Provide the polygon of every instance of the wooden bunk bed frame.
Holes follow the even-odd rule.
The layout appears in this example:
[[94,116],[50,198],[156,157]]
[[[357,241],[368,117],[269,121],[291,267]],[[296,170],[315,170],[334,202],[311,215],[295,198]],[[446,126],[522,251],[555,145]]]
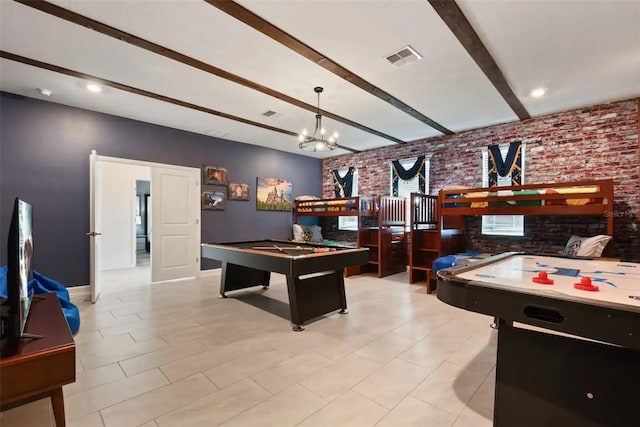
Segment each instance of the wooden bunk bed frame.
[[411,201],[411,221],[409,263],[410,283],[423,279],[427,281],[427,293],[431,292],[434,277],[430,265],[436,258],[464,251],[465,247],[464,226],[464,217],[480,215],[585,215],[606,217],[608,235],[613,236],[614,230],[613,179],[553,183],[529,184],[508,187],[472,188],[449,190],[441,190],[438,196],[414,194]]
[[[443,217],[451,215],[457,216],[482,215],[577,215],[605,216],[607,219],[607,234],[613,236],[613,179],[589,180],[571,182],[528,184],[518,186],[448,190],[442,190],[439,196],[440,212]],[[470,206],[472,203],[479,207]]]
[[[299,217],[308,216],[324,217],[351,216],[358,216],[357,246],[369,248],[369,258],[367,264],[360,266],[348,267],[345,272],[346,277],[367,272],[376,272],[379,278],[406,270],[406,240],[405,236],[406,216],[406,203],[405,198],[388,196],[360,197],[356,196],[341,198],[304,200],[296,200],[294,211],[296,224]],[[363,226],[363,220],[372,225],[368,226]]]
[[449,216],[443,218],[440,214],[439,196],[435,196],[416,193],[412,193],[410,203],[411,214],[409,238],[409,283],[425,280],[427,293],[431,293],[435,279],[432,269],[433,260],[445,255],[462,252],[465,250],[466,244],[464,231],[465,225],[464,216]]
[[[358,196],[350,197],[326,199],[296,200],[294,207],[294,223],[299,223],[299,217],[327,217],[354,216],[359,221],[359,214],[360,200]],[[358,243],[354,240],[353,242],[343,242],[327,239],[316,243],[340,246],[352,246]]]
[[360,202],[360,198],[357,196],[351,197],[325,199],[301,200],[295,200],[295,222],[297,223],[299,217],[304,216],[317,216],[315,217],[329,216],[333,217],[338,216],[359,216]]
[[405,234],[406,218],[406,201],[404,197],[384,196],[360,197],[360,223],[358,231],[358,246],[369,248],[369,259],[368,264],[348,269],[347,274],[351,275],[367,272],[377,272],[378,278],[404,271],[407,265],[406,254],[406,238]]

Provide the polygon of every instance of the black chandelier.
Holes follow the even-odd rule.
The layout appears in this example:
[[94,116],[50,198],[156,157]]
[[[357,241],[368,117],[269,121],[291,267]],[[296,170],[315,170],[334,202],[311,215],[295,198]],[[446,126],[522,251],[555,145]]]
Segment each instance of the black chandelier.
[[333,150],[338,147],[338,133],[334,132],[329,138],[325,139],[325,130],[322,126],[322,116],[320,113],[320,95],[323,91],[323,87],[315,87],[314,90],[317,94],[318,98],[318,103],[315,126],[313,133],[309,135],[305,128],[298,137],[299,143],[299,148],[310,151],[320,151]]

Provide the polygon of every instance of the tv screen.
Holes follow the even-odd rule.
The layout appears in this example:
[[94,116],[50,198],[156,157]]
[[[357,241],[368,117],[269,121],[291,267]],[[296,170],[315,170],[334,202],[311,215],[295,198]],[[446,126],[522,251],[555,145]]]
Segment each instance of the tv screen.
[[18,340],[23,334],[31,302],[28,286],[33,277],[31,265],[33,254],[32,215],[32,205],[16,197],[10,225],[7,250],[7,298],[2,331],[4,343]]

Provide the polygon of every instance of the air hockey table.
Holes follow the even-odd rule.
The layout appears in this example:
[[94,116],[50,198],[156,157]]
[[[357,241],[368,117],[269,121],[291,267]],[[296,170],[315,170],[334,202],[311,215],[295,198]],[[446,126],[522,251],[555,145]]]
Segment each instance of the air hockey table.
[[437,298],[449,305],[497,317],[498,333],[494,419],[494,426],[640,426],[640,264],[636,263],[530,255],[519,253],[503,253],[469,265],[445,269],[438,272]]

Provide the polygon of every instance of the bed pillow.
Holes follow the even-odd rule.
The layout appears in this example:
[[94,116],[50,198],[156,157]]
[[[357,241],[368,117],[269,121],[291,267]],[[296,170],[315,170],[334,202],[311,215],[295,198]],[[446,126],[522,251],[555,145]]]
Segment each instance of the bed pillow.
[[585,237],[575,236],[577,235],[572,235],[566,245],[562,253],[563,255],[570,256],[578,256],[578,252],[580,248],[582,241],[586,239]]
[[304,241],[314,243],[322,242],[323,238],[321,232],[321,227],[317,225],[313,225],[311,226],[303,226],[304,234]]
[[303,230],[302,226],[298,224],[293,224],[293,240],[296,241],[304,241],[303,236],[304,231]]
[[605,247],[612,237],[607,235],[599,235],[592,237],[583,237],[572,235],[565,247],[563,254],[569,256],[600,257]]
[[577,256],[594,257],[600,257],[605,247],[613,237],[606,235],[598,235],[590,238],[585,238],[581,243],[578,250]]
[[313,243],[320,242],[324,239],[321,233],[321,227],[317,225],[307,226],[297,224],[293,224],[293,240],[303,242],[308,242]]

